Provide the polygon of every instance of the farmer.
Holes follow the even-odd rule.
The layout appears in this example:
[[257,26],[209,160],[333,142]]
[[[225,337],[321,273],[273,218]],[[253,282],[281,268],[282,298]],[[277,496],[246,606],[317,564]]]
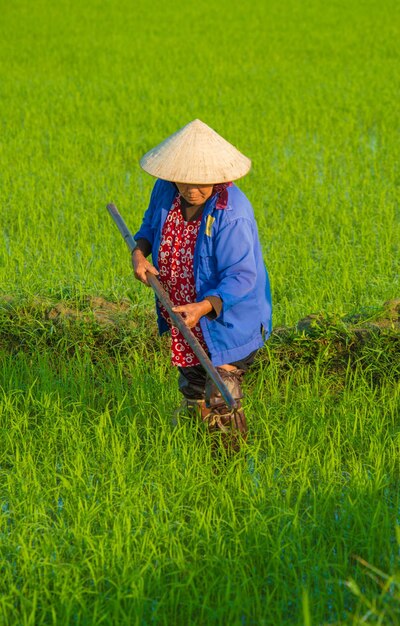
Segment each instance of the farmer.
[[[156,274],[175,305],[173,311],[180,313],[211,359],[238,405],[234,412],[226,406],[218,390],[179,331],[173,327],[166,311],[157,303],[159,333],[171,332],[172,364],[179,369],[179,387],[189,413],[197,415],[207,424],[210,432],[220,432],[226,448],[238,449],[241,438],[246,439],[247,423],[240,401],[243,396],[241,385],[243,376],[271,331],[271,302],[268,276],[264,264],[252,207],[248,199],[232,181],[244,176],[251,168],[251,161],[213,130],[199,120],[193,120],[142,157],[140,164],[145,171],[157,178],[141,227],[134,237],[138,245],[131,256],[136,279],[148,285],[146,273]],[[152,253],[153,265],[146,259]]]

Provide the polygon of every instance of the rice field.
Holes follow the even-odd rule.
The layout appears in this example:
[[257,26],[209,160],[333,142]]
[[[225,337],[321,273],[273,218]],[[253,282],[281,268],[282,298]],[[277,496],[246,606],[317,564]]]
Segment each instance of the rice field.
[[[0,4],[0,234],[0,625],[94,624],[181,625],[195,624],[250,625],[400,624],[400,442],[399,331],[395,323],[360,343],[344,329],[344,315],[360,315],[360,325],[368,325],[387,300],[400,297],[399,140],[400,136],[399,7],[395,1],[250,1],[146,2],[16,0]],[[133,231],[139,226],[154,181],[137,166],[142,154],[195,117],[202,119],[254,161],[250,174],[238,183],[253,203],[272,285],[275,327],[293,327],[302,316],[322,312],[323,332],[273,335],[246,378],[246,410],[251,431],[249,442],[235,458],[213,457],[206,434],[182,417],[174,427],[172,419],[180,400],[166,340],[156,337],[152,293],[134,280],[127,251],[104,206],[114,201]],[[116,323],[102,326],[86,309],[95,296],[125,306]],[[84,313],[58,321],[48,313],[59,303]]]

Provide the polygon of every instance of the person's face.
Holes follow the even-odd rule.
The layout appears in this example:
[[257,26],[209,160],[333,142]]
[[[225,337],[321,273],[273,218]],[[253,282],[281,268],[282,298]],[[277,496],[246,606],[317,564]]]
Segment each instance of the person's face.
[[181,195],[190,205],[199,206],[206,202],[212,194],[213,189],[213,185],[203,184],[177,183],[175,183]]

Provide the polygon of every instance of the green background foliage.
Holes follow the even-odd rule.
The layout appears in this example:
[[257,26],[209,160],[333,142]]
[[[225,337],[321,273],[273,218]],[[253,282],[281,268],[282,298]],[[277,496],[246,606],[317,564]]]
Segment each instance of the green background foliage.
[[114,201],[134,230],[139,224],[154,181],[138,167],[139,156],[196,116],[212,126],[254,160],[250,175],[238,183],[254,203],[274,292],[275,323],[292,322],[313,310],[346,312],[354,306],[375,304],[394,296],[394,284],[399,284],[399,136],[398,7],[396,2],[293,2],[153,2],[151,8],[146,2],[39,2],[2,2],[1,39],[1,176],[2,234],[1,279],[3,288],[40,291],[68,286],[81,290],[123,294],[131,279],[125,251],[105,211],[106,201]]
[[[165,343],[155,338],[151,293],[133,280],[126,249],[104,206],[114,200],[133,230],[138,227],[154,181],[137,166],[142,154],[193,118],[201,118],[251,158],[254,168],[239,184],[253,203],[273,290],[275,325],[292,324],[307,313],[323,310],[328,315],[373,309],[399,294],[400,211],[399,206],[399,6],[394,0],[320,2],[226,0],[187,2],[101,1],[0,0],[0,293],[16,299],[0,312],[0,624],[320,624],[399,623],[399,466],[399,406],[398,367],[384,366],[386,354],[399,345],[395,335],[375,344],[338,374],[327,367],[322,337],[319,352],[297,336],[296,351],[305,345],[314,355],[289,366],[269,344],[246,381],[246,406],[251,432],[249,443],[235,459],[212,458],[207,439],[185,420],[174,430],[170,421],[179,399]],[[79,304],[94,293],[116,300],[129,295],[136,326],[133,339],[118,337],[111,351],[93,348],[101,328],[31,324],[24,302],[67,299]],[[381,569],[374,574],[356,556]],[[3,337],[13,336],[11,352]]]

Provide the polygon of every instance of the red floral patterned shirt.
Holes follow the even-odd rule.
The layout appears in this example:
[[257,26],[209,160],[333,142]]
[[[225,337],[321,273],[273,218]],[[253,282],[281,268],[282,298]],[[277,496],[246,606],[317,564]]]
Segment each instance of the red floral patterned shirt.
[[[181,210],[181,198],[178,193],[163,227],[161,242],[158,255],[159,273],[159,279],[168,293],[173,304],[177,306],[196,302],[196,293],[193,269],[193,256],[198,233],[201,223],[201,216],[191,221],[184,221]],[[188,367],[198,365],[199,361],[179,330],[173,326],[167,311],[161,306],[161,311],[171,330],[171,358],[173,366]],[[207,349],[199,323],[191,330],[206,351]]]

